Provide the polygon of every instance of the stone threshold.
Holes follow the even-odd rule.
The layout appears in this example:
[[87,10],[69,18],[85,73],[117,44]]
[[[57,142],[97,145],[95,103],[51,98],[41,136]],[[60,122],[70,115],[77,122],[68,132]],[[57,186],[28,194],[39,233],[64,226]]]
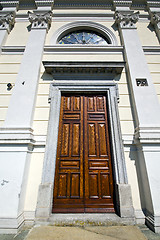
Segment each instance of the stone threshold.
[[38,219],[36,220],[36,224],[45,225],[52,224],[50,225],[59,226],[110,226],[129,225],[135,225],[135,219],[133,218],[126,218],[128,217],[122,218],[117,215],[113,213],[96,213],[92,214],[86,213],[88,214],[83,213],[85,214],[52,214],[49,219]]

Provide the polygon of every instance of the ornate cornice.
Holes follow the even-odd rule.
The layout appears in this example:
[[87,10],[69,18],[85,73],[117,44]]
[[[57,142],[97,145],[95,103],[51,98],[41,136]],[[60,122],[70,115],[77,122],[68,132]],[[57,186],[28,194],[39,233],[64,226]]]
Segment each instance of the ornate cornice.
[[123,69],[124,65],[124,62],[96,62],[96,64],[93,62],[57,62],[47,61],[43,61],[43,64],[47,73],[52,74],[71,74],[75,73],[75,74],[79,73],[84,74],[100,74],[107,73],[116,75],[121,73]]
[[17,7],[19,3],[19,1],[17,0],[18,1],[12,0],[14,1],[9,1],[5,0],[7,1],[4,0],[0,0],[0,4],[3,8],[6,7]]
[[37,7],[42,6],[51,6],[52,7],[54,3],[54,0],[35,0],[36,5]]
[[159,0],[157,1],[147,1],[147,5],[150,7],[160,7],[160,1]]
[[151,18],[151,22],[152,24],[157,26],[160,31],[160,12],[152,12],[154,13],[150,13]]
[[101,0],[100,2],[96,0],[72,0],[68,1],[64,0],[54,0],[54,8],[104,8],[111,9],[113,5],[112,0]]
[[135,13],[131,12],[131,13],[126,12],[122,12],[116,11],[115,14],[116,23],[120,25],[121,28],[126,28],[124,29],[129,28],[129,29],[132,28],[130,29],[136,28],[135,25],[136,21],[137,22],[139,18],[139,11]]
[[47,32],[51,24],[53,13],[51,11],[41,14],[43,13],[35,13],[35,12],[33,13],[29,11],[28,10],[29,17],[29,21],[30,21],[32,25],[32,29],[47,29]]
[[3,13],[3,15],[1,12],[0,17],[0,30],[7,30],[8,32],[9,33],[12,29],[15,23],[15,12],[11,12],[7,13]]
[[132,3],[132,0],[125,0],[127,1],[123,0],[113,0],[114,7],[115,6],[121,6],[126,7],[130,7]]

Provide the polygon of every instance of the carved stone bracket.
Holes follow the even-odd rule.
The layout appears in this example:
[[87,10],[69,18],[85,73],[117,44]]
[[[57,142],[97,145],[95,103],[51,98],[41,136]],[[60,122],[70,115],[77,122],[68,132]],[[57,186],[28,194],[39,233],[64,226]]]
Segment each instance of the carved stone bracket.
[[11,12],[6,14],[2,14],[1,12],[0,17],[0,30],[7,30],[8,32],[9,33],[12,29],[15,23],[15,12]]
[[32,25],[32,29],[47,29],[48,32],[49,29],[51,24],[53,13],[50,11],[46,13],[42,14],[35,13],[35,12],[33,13],[29,11],[28,10],[29,17],[29,21],[30,21]]
[[138,22],[139,16],[139,11],[135,13],[131,12],[131,13],[126,12],[122,12],[116,11],[115,14],[116,23],[120,25],[121,28],[132,28],[130,29],[136,28],[135,25],[136,22]]
[[151,24],[153,24],[153,25],[158,27],[159,31],[160,29],[160,12],[154,12],[150,14],[151,18]]

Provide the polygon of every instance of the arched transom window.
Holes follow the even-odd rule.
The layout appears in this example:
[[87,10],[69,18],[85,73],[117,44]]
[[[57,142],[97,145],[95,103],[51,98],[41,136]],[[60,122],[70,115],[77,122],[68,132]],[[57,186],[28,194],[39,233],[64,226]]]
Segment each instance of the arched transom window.
[[101,34],[94,31],[86,30],[76,30],[78,31],[74,31],[67,34],[60,39],[58,43],[61,44],[91,44],[106,45],[111,44],[111,41],[103,36]]

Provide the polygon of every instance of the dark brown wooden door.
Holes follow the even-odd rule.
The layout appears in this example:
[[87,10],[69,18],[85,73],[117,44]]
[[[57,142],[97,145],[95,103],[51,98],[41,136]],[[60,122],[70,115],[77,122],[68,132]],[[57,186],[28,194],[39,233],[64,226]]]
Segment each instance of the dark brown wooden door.
[[54,189],[53,208],[53,212],[114,212],[113,197],[113,182],[111,161],[107,120],[106,97],[102,95],[93,96],[93,95],[84,96],[72,95],[73,96],[65,95],[61,97],[61,109],[59,126],[59,130],[56,165]]

